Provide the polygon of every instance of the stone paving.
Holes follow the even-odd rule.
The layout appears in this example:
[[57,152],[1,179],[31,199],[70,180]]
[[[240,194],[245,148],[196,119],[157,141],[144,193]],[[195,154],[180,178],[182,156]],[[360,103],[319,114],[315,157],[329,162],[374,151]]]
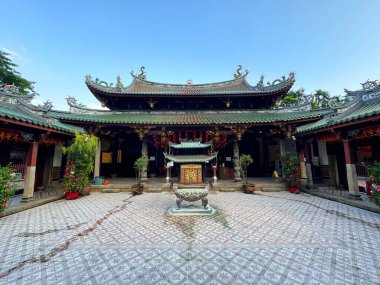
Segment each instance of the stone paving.
[[104,194],[98,193],[72,201],[61,200],[0,219],[0,284],[226,284],[380,284],[380,215],[306,194],[274,193],[259,193],[252,195],[237,193],[221,193],[209,195],[210,204],[218,209],[216,215],[209,217],[174,217],[166,214],[166,210],[175,203],[175,195],[167,193],[156,193],[131,196],[127,193]]

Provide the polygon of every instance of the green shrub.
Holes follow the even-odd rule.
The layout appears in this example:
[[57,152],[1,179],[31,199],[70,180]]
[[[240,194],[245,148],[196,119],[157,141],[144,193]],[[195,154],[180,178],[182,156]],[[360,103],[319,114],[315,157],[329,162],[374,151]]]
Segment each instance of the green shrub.
[[10,167],[0,167],[0,212],[4,210],[7,206],[9,200],[14,194],[16,190],[16,186],[11,182],[13,181],[15,175],[13,171]]

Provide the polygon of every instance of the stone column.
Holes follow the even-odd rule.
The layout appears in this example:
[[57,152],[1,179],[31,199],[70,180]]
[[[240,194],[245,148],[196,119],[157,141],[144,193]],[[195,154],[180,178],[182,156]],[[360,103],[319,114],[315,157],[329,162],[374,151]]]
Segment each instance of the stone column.
[[327,182],[329,178],[329,161],[327,151],[326,142],[318,142],[319,161],[320,163],[321,176],[324,182]]
[[239,148],[239,144],[237,139],[235,139],[233,145],[233,158],[234,174],[234,181],[237,182],[241,182],[241,172],[240,161]]
[[96,150],[94,165],[94,178],[100,176],[100,171],[101,153],[101,143],[100,139],[99,139]]
[[360,195],[356,170],[356,166],[354,162],[354,158],[353,156],[351,142],[346,138],[342,140],[343,142],[344,151],[346,167],[347,179],[349,191],[349,198],[361,200]]
[[308,188],[312,188],[314,183],[313,182],[313,178],[311,162],[311,150],[312,146],[311,144],[307,144],[305,147],[305,152],[306,164],[305,162],[306,168],[307,184]]
[[62,164],[62,146],[60,143],[59,145],[55,145],[54,151],[53,166],[54,167],[58,167],[60,168]]
[[306,169],[305,158],[305,147],[302,147],[299,152],[300,166],[301,174],[301,178],[303,179],[307,179]]
[[[148,149],[146,139],[144,139],[142,140],[142,144],[141,153],[142,157],[144,157],[148,158]],[[141,176],[141,182],[147,182],[148,180],[147,171],[147,167],[145,167],[142,169]]]
[[281,157],[284,155],[285,155],[286,150],[285,149],[285,144],[284,139],[280,139],[279,141],[280,153],[280,159],[281,161]]
[[38,148],[38,143],[36,142],[31,142],[29,146],[27,155],[26,164],[26,171],[25,184],[23,194],[22,202],[27,202],[33,199],[34,194],[34,190],[36,173],[36,167]]

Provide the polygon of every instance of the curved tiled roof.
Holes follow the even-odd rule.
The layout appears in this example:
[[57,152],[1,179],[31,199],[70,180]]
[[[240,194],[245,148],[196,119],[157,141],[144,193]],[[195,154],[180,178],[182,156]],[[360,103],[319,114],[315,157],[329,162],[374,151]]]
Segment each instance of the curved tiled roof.
[[217,153],[209,155],[173,155],[165,153],[164,154],[165,158],[171,161],[179,163],[207,163],[212,160],[216,158],[217,154]]
[[12,104],[2,103],[0,106],[0,117],[8,118],[17,121],[28,123],[34,125],[48,128],[69,133],[74,133],[75,131],[84,132],[81,128],[62,123],[57,120],[53,119],[51,123],[47,122],[46,118],[37,115],[32,113],[25,109],[20,106]]
[[65,121],[70,121],[96,123],[119,124],[144,125],[221,125],[244,124],[263,124],[281,122],[295,121],[313,118],[318,118],[332,111],[324,110],[295,112],[273,111],[264,111],[254,110],[252,111],[222,111],[216,112],[207,111],[167,112],[161,111],[151,112],[147,111],[143,112],[116,112],[114,111],[106,113],[92,114],[68,113],[54,111],[50,111],[49,115]]
[[174,144],[176,143],[169,142],[169,148],[180,149],[193,149],[206,148],[211,147],[211,143],[209,142],[205,143],[201,143],[200,140],[190,141],[182,140],[181,139],[179,144]]
[[246,73],[242,75],[237,77],[232,80],[220,82],[203,84],[171,84],[154,82],[146,80],[132,74],[133,78],[132,83],[128,86],[124,87],[118,77],[118,83],[114,86],[103,81],[97,80],[93,81],[90,75],[86,76],[86,83],[89,89],[94,93],[100,92],[106,94],[117,96],[136,95],[181,95],[185,96],[198,95],[214,95],[227,94],[236,95],[243,94],[260,95],[275,93],[283,91],[287,91],[291,88],[295,81],[295,74],[291,72],[287,78],[284,76],[280,79],[275,80],[271,83],[264,84],[262,76],[257,85],[253,86],[246,81]]
[[307,132],[314,131],[325,128],[339,125],[344,123],[366,118],[377,115],[380,115],[380,100],[377,100],[364,104],[358,108],[354,108],[345,113],[341,116],[337,118],[324,118],[315,122],[303,125],[297,128],[295,133],[298,134]]

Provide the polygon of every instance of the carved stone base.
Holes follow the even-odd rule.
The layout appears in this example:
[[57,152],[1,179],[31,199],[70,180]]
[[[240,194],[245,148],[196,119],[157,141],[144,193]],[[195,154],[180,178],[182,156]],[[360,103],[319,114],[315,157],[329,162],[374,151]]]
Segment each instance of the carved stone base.
[[208,204],[206,207],[195,205],[182,205],[180,209],[179,209],[175,206],[170,207],[167,212],[169,215],[178,216],[209,216],[215,214],[216,210]]

